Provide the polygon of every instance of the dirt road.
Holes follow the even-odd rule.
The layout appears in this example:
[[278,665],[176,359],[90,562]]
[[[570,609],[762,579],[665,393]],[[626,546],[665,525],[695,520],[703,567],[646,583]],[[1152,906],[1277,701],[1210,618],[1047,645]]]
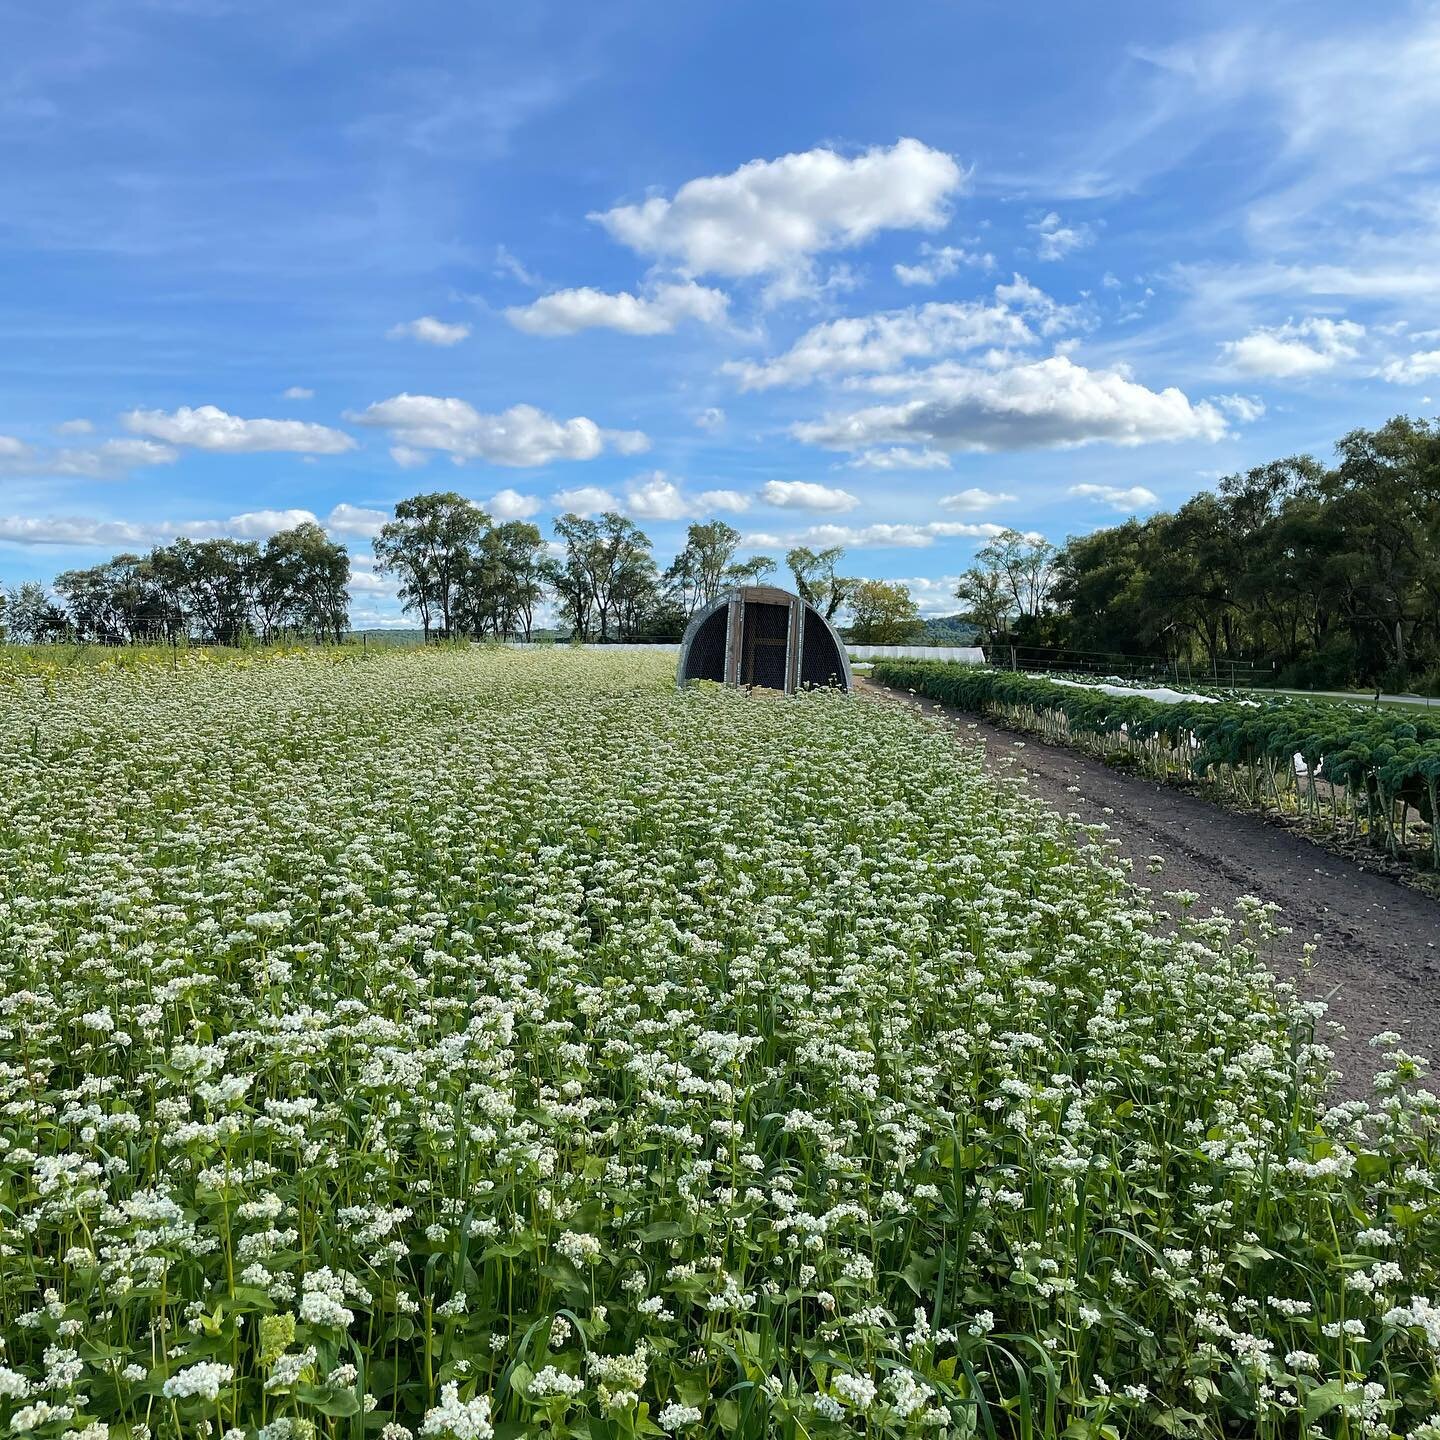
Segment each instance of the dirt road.
[[[861,680],[859,687],[873,699],[884,698],[946,715],[964,742],[982,742],[996,772],[1020,776],[1033,794],[1053,809],[1107,826],[1118,855],[1132,859],[1136,883],[1150,886],[1157,904],[1165,907],[1162,890],[1194,891],[1200,898],[1195,909],[1203,914],[1211,905],[1231,914],[1235,899],[1244,893],[1280,905],[1296,960],[1306,939],[1317,947],[1304,984],[1307,995],[1329,1002],[1329,1018],[1344,1026],[1344,1034],[1324,1036],[1335,1051],[1342,1076],[1335,1089],[1341,1097],[1368,1097],[1376,1060],[1367,1039],[1385,1029],[1400,1032],[1407,1049],[1440,1058],[1440,902],[1324,851],[1302,837],[1253,817],[1231,813],[1199,796],[1117,771],[1084,755],[1000,728],[961,711]],[[1145,868],[1150,855],[1162,857],[1164,870],[1151,878]]]

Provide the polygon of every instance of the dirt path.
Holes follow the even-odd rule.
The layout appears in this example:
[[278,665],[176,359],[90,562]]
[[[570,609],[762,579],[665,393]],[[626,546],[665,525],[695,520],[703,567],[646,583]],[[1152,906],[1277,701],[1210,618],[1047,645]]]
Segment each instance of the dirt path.
[[[1329,1018],[1343,1025],[1345,1034],[1326,1036],[1343,1076],[1335,1088],[1344,1097],[1368,1097],[1375,1063],[1368,1037],[1386,1029],[1401,1033],[1406,1049],[1440,1057],[1440,902],[1330,854],[1301,837],[1250,816],[1231,813],[1201,797],[1116,771],[1082,754],[1000,728],[964,712],[923,699],[923,709],[950,718],[964,741],[981,741],[996,772],[1019,776],[1038,799],[1062,813],[1076,813],[1087,823],[1105,823],[1118,855],[1131,859],[1137,884],[1150,886],[1157,905],[1167,907],[1162,890],[1194,891],[1202,913],[1212,906],[1231,914],[1236,897],[1245,893],[1280,905],[1296,957],[1307,939],[1317,946],[1304,986],[1307,995],[1329,1002]],[[904,693],[860,680],[859,689],[913,706],[918,700]],[[1163,872],[1150,878],[1145,865],[1152,854],[1164,860]]]

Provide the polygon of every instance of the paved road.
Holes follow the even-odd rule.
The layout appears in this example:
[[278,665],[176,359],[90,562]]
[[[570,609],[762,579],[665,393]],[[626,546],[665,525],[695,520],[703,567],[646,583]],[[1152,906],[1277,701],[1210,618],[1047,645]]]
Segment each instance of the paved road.
[[[1146,858],[1161,855],[1164,871],[1150,882],[1157,907],[1166,907],[1161,890],[1188,890],[1200,895],[1199,911],[1214,905],[1229,914],[1238,895],[1248,894],[1280,905],[1295,960],[1306,939],[1317,945],[1313,966],[1302,982],[1307,994],[1330,1002],[1329,1018],[1344,1025],[1345,1035],[1324,1038],[1335,1050],[1342,1077],[1336,1088],[1343,1097],[1367,1096],[1375,1062],[1368,1037],[1383,1030],[1400,1031],[1409,1050],[1440,1057],[1440,902],[1325,851],[1299,835],[1250,816],[1234,814],[1197,795],[1116,771],[1089,757],[979,721],[972,715],[862,680],[860,690],[947,716],[963,743],[983,742],[991,765],[998,773],[1018,775],[1040,800],[1062,813],[1076,813],[1087,823],[1105,823],[1120,855],[1132,860],[1137,883],[1146,884]],[[1284,954],[1273,963],[1277,973],[1294,972]]]

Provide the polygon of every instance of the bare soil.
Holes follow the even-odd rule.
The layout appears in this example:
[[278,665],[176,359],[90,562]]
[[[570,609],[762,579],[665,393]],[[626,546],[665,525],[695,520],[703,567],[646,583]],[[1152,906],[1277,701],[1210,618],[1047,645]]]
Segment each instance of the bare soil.
[[[1236,897],[1247,894],[1280,906],[1280,923],[1293,928],[1271,963],[1277,974],[1299,975],[1304,994],[1328,1002],[1328,1020],[1344,1028],[1321,1036],[1336,1051],[1336,1098],[1368,1097],[1377,1059],[1368,1038],[1382,1031],[1399,1031],[1406,1049],[1433,1057],[1440,1049],[1440,902],[1344,856],[1324,851],[1302,835],[1259,816],[1229,811],[1204,797],[1114,769],[1081,753],[1004,729],[971,714],[866,681],[856,681],[860,691],[944,716],[954,724],[961,743],[982,743],[995,773],[1017,777],[1044,805],[1089,824],[1104,824],[1116,855],[1132,861],[1135,884],[1149,889],[1156,908],[1176,912],[1163,891],[1192,891],[1200,897],[1195,911],[1232,913]],[[1308,969],[1300,969],[1301,947],[1307,940],[1316,947]],[[1159,874],[1146,874],[1151,855],[1164,861]]]

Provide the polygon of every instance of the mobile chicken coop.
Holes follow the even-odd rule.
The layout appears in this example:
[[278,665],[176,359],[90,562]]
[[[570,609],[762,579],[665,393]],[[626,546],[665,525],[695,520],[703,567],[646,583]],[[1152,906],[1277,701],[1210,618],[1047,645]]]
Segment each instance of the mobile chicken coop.
[[791,693],[801,688],[834,686],[849,691],[853,685],[847,650],[832,626],[816,608],[798,596],[774,586],[749,585],[731,589],[696,612],[686,629],[679,652],[678,685],[702,679],[734,686],[766,688]]

